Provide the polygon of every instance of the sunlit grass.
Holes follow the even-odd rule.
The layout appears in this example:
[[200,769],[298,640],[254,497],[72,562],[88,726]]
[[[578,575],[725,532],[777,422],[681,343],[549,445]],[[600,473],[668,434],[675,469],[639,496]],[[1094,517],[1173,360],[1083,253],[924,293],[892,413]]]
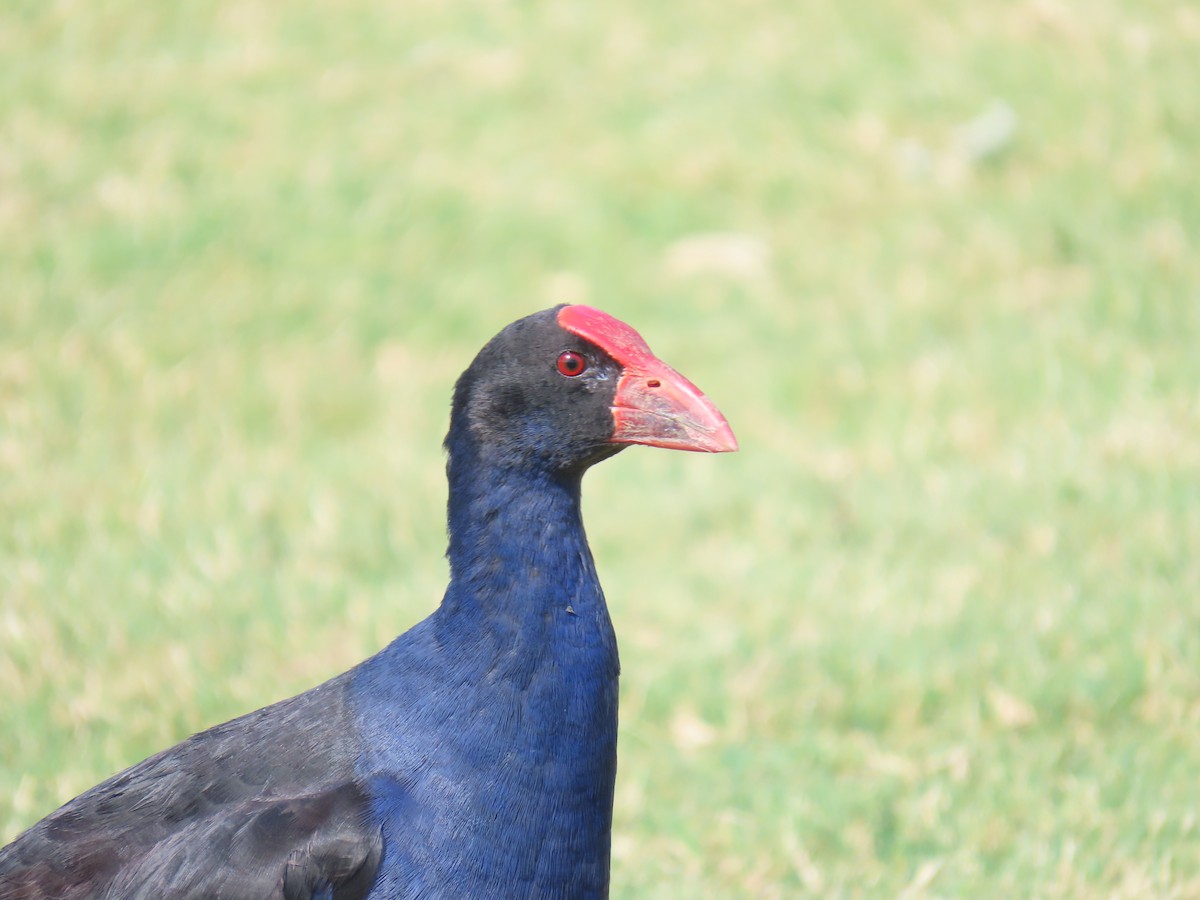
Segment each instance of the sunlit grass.
[[200,728],[307,687],[353,664],[434,608],[445,580],[441,442],[452,381],[480,345],[511,318],[557,302],[590,301],[628,320],[727,411],[744,451],[715,459],[633,449],[592,473],[585,484],[588,527],[622,642],[622,734],[614,845],[614,896],[1190,896],[1200,893],[1200,561],[1200,179],[1199,14],[1186,3],[833,4],[199,3],[122,3],[11,5],[0,19],[0,580],[0,839],[6,839],[95,781]]

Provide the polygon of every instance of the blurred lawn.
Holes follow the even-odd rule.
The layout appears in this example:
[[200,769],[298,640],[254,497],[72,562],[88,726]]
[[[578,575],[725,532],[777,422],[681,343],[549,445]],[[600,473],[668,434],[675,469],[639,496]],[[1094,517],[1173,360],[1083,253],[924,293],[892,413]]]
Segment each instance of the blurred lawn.
[[744,452],[716,459],[635,449],[595,471],[586,484],[589,529],[623,646],[622,736],[614,847],[614,896],[1200,896],[1200,12],[1192,2],[892,0],[875,3],[304,2],[13,2],[0,13],[0,840],[113,771],[198,729],[305,688],[355,663],[434,608],[445,582],[441,439],[452,381],[480,345],[511,318],[557,302],[590,301],[629,321],[728,412]]

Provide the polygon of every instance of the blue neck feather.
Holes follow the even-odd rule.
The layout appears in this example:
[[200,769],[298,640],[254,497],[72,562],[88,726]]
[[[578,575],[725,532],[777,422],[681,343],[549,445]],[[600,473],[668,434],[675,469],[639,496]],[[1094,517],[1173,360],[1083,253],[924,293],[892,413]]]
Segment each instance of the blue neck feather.
[[[388,843],[378,886],[400,887],[415,877],[433,894],[451,895],[465,887],[500,897],[520,883],[579,896],[602,896],[607,892],[612,801],[616,760],[618,655],[613,630],[582,525],[579,472],[564,474],[487,459],[464,429],[448,441],[450,582],[440,609],[363,666],[359,683],[360,722],[370,747],[358,767],[372,781],[376,811]],[[430,828],[431,842],[421,844],[422,821],[459,816],[454,828]]]

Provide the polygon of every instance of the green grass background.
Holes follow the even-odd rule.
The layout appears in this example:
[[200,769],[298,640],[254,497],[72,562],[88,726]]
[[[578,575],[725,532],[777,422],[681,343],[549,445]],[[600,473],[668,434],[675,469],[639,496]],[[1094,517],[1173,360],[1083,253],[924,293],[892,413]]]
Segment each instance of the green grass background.
[[8,839],[80,790],[193,731],[308,687],[365,657],[435,607],[445,580],[441,441],[453,379],[481,344],[515,316],[559,302],[589,301],[629,321],[726,411],[744,449],[722,458],[633,449],[588,475],[585,513],[623,649],[622,722],[613,858],[614,896],[1200,896],[1200,13],[1194,3],[1148,0],[611,2],[67,2],[10,0],[0,12],[0,839]]

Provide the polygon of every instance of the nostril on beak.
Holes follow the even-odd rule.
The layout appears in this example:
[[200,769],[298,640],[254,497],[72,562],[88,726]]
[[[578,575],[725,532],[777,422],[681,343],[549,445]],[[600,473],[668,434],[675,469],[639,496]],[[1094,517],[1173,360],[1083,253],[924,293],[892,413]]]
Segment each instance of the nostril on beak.
[[656,379],[652,379],[647,382],[647,387],[652,388],[657,388],[661,386],[660,380]]

